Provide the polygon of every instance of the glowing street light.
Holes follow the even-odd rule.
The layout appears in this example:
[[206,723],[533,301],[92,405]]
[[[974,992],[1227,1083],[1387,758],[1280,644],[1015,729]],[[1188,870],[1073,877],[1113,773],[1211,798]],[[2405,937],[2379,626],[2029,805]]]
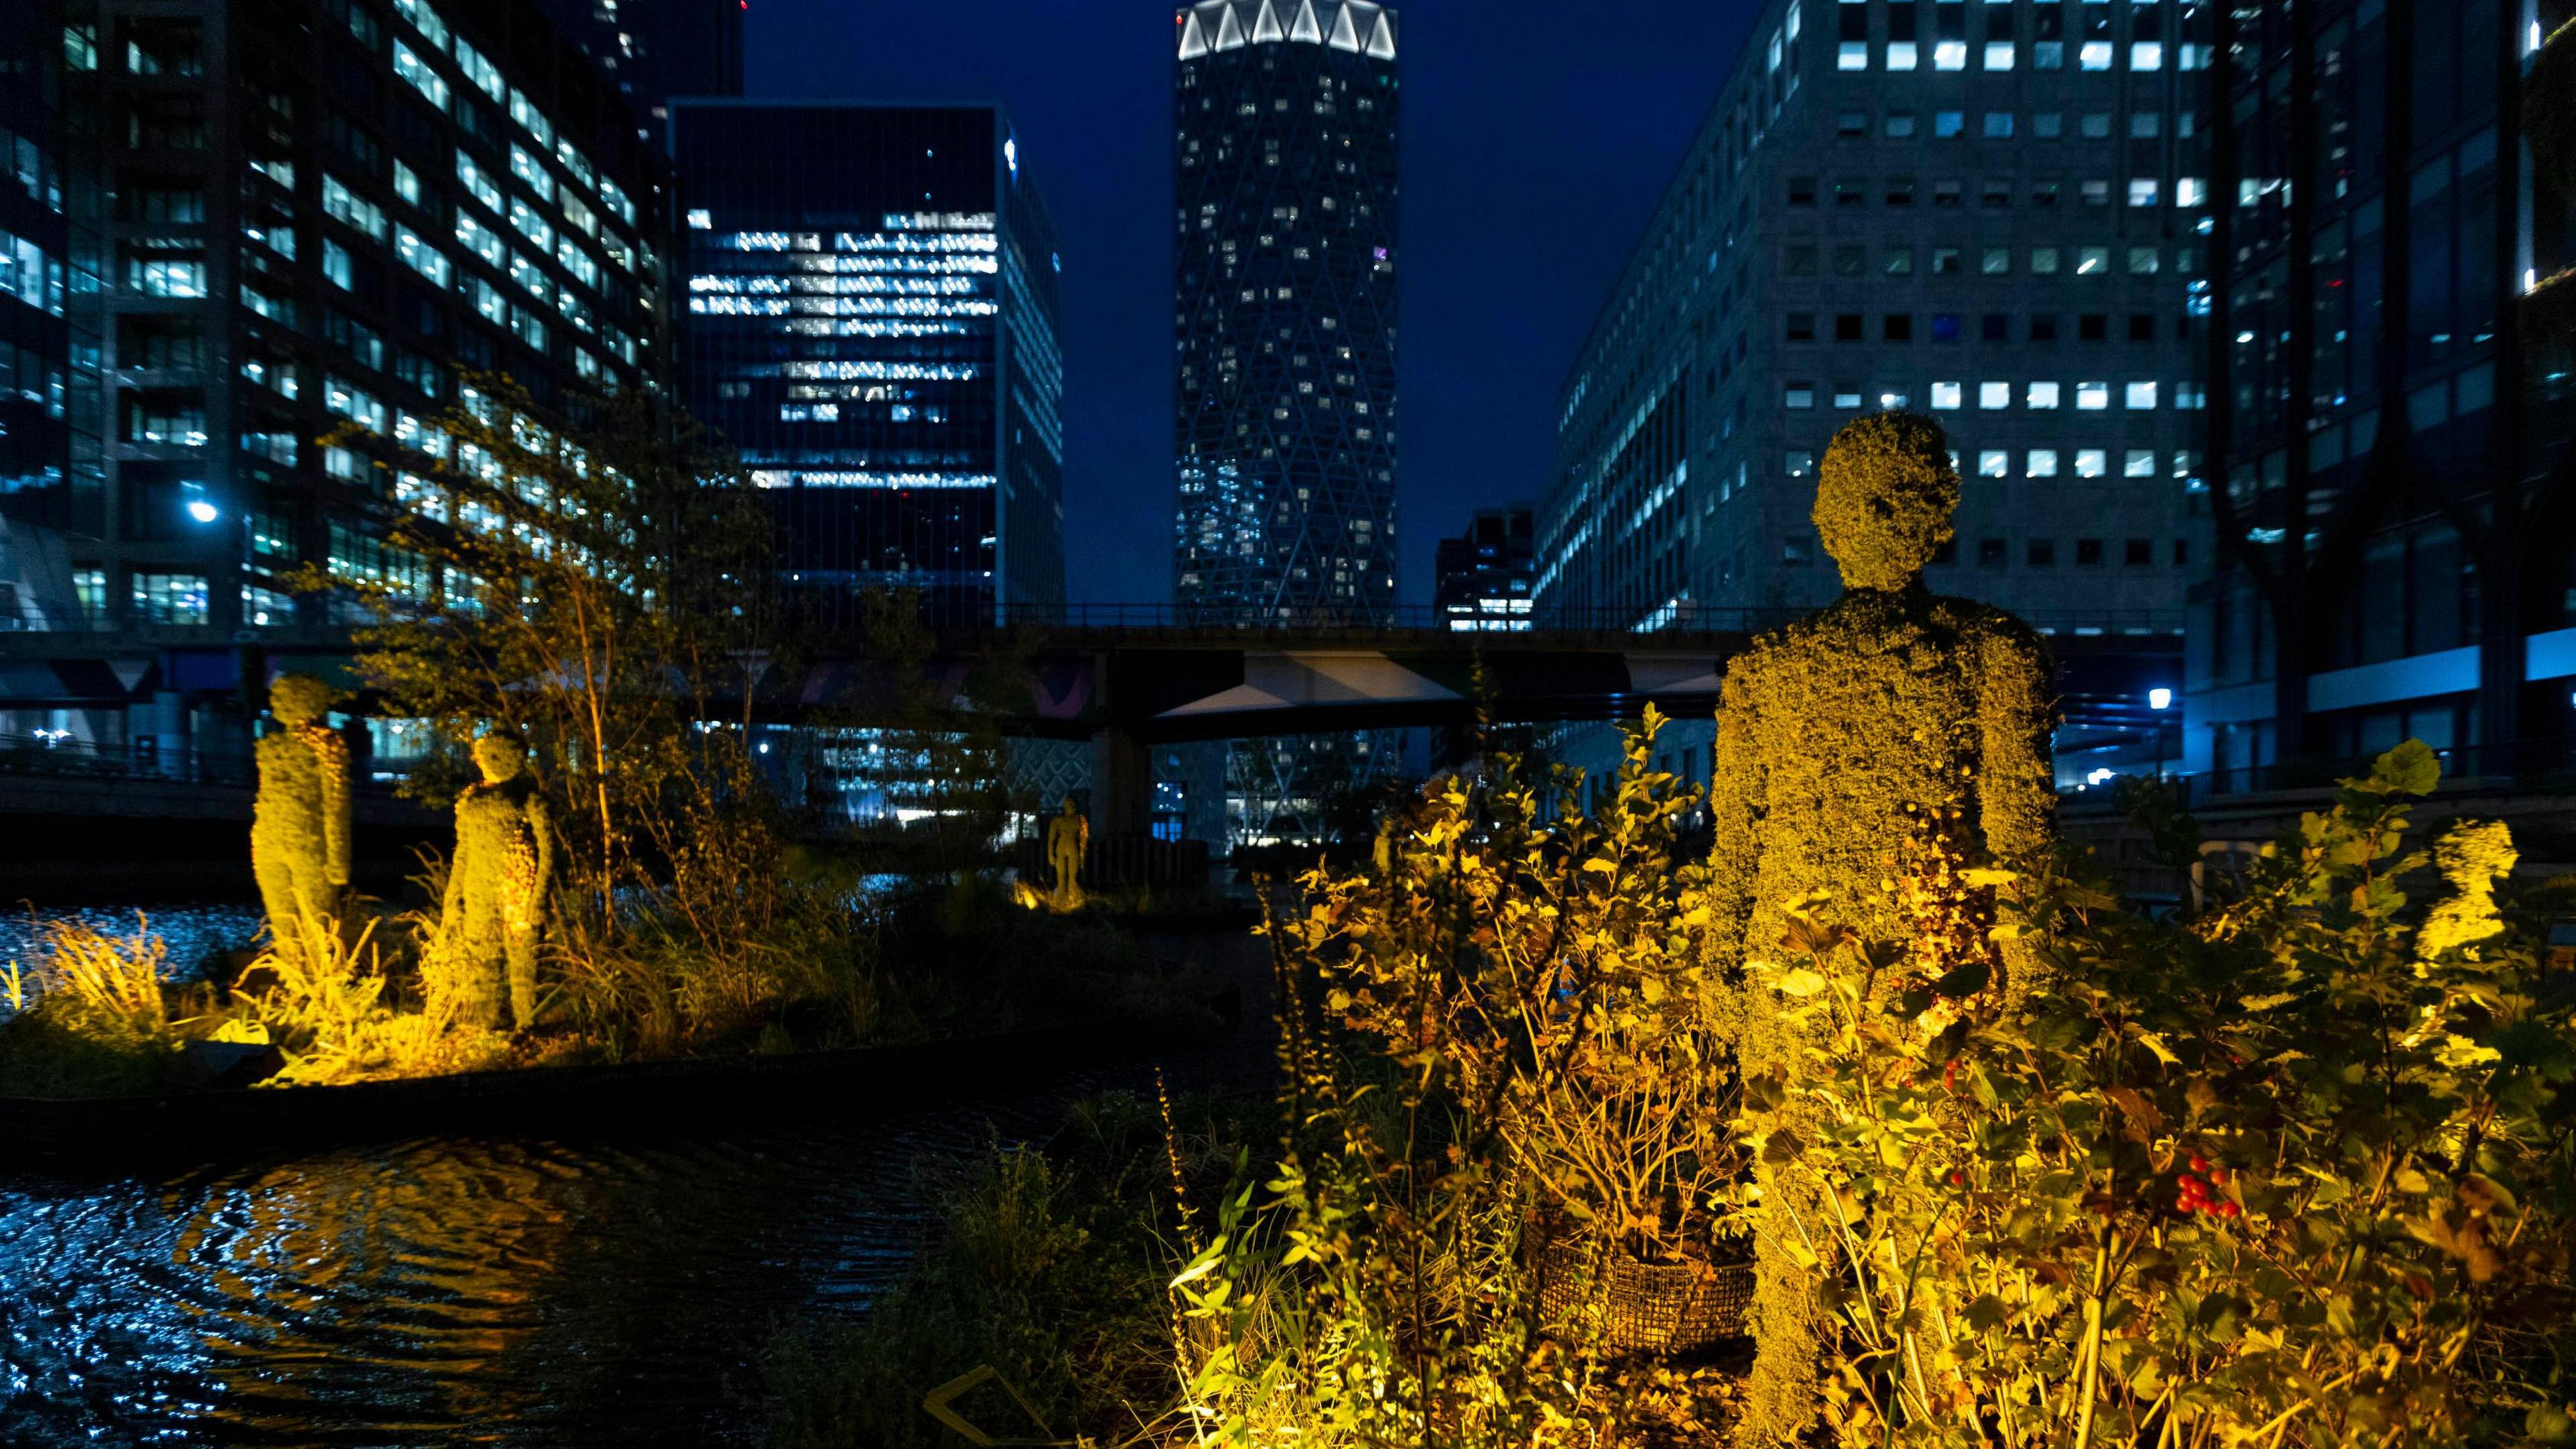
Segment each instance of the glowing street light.
[[2173,700],[2173,691],[2168,687],[2154,687],[2148,693],[2148,702],[2152,710],[2162,711],[2171,707]]

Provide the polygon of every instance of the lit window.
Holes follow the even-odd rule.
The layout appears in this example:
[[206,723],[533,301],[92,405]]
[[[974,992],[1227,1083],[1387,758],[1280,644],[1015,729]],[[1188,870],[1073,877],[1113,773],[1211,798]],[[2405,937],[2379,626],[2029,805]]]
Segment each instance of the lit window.
[[1937,411],[1959,410],[1963,404],[1963,384],[1955,381],[1935,381],[1930,386],[1930,406]]
[[2109,393],[2107,382],[2087,381],[2077,383],[2077,410],[2107,410]]
[[1990,111],[1983,114],[1982,124],[1983,136],[1987,139],[2010,139],[2014,133],[2015,114],[2008,111],[2000,112]]
[[394,44],[394,67],[398,76],[410,84],[443,113],[449,107],[449,90],[446,81],[404,42],[397,40]]
[[459,149],[456,159],[456,169],[458,177],[472,195],[496,216],[502,215],[504,209],[502,194],[493,181],[468,154]]
[[2105,247],[2086,247],[2078,249],[2076,275],[2100,275],[2108,272],[2109,249]]
[[1887,47],[1886,59],[1887,69],[1896,72],[1913,72],[1918,66],[1918,47],[1914,41],[1890,42]]
[[2029,449],[2025,456],[2025,475],[2032,478],[2052,478],[2059,475],[2059,455],[2057,450],[2052,448]]
[[2206,179],[2194,177],[2177,178],[2175,190],[2175,204],[2179,207],[2194,208],[2204,205],[2206,201]]
[[2128,184],[2128,205],[2133,208],[2153,207],[2158,203],[2159,183],[2155,177],[2131,178]]
[[1984,410],[2001,410],[2010,408],[2012,386],[2008,381],[1986,381],[1979,384],[1979,409]]
[[208,622],[208,584],[204,574],[136,573],[130,576],[133,614],[140,622],[159,625],[202,626]]
[[1991,72],[2009,71],[2014,67],[2015,47],[2011,41],[1988,41],[1984,49],[1984,70]]
[[393,163],[393,176],[396,193],[406,202],[415,205],[422,204],[422,188],[419,176],[407,165],[398,160]]
[[1981,256],[1981,275],[2008,275],[2011,269],[2011,249],[2007,247],[1989,247],[1983,249]]
[[1815,405],[1815,385],[1811,382],[1788,382],[1784,388],[1784,408],[1794,410],[1812,409]]
[[387,223],[380,208],[358,197],[335,178],[326,174],[322,179],[322,201],[325,214],[379,241],[385,240],[387,232]]
[[2150,449],[2128,449],[2124,456],[2124,476],[2132,478],[2152,478],[2156,476],[2156,453]]
[[2088,41],[2081,45],[2079,51],[2079,69],[2090,72],[2107,71],[2112,66],[2113,48],[2110,41]]
[[2127,254],[2127,268],[2130,275],[2154,275],[2160,268],[2160,249],[2154,246],[2130,247]]
[[1868,67],[1868,47],[1866,42],[1844,41],[1839,43],[1837,54],[1837,69],[1844,71],[1865,71]]
[[406,264],[441,288],[449,284],[451,274],[449,260],[433,246],[407,228],[397,228],[396,251]]
[[2127,410],[2150,411],[2157,407],[2158,384],[2153,381],[2134,381],[2126,384],[2124,402]]
[[687,224],[691,229],[703,230],[712,228],[712,219],[710,210],[700,208],[687,211]]
[[1795,478],[1803,478],[1812,475],[1815,463],[1815,454],[1811,451],[1788,451],[1785,455],[1785,466],[1788,477]]
[[2075,454],[2075,473],[2080,478],[2094,479],[2104,477],[2107,471],[2107,451],[2102,449],[2078,449]]
[[1977,476],[1988,478],[2005,478],[2009,476],[2009,451],[2000,449],[1988,449],[1977,452]]
[[2136,71],[2155,71],[2162,68],[2163,50],[2161,43],[2152,41],[2141,41],[2132,43],[2131,54],[2131,70]]
[[[202,260],[178,260],[136,257],[128,259],[128,287],[142,295],[169,298],[198,299],[206,296],[206,266]],[[8,253],[0,251],[0,293],[9,293],[14,290],[7,280],[10,270]],[[33,269],[40,278],[45,270],[39,266]]]
[[1935,112],[1934,136],[1940,139],[1956,138],[1964,134],[1964,111],[1946,110]]
[[2030,255],[2030,271],[2037,275],[2053,275],[2059,272],[2059,248],[2049,247],[2032,247]]
[[348,252],[337,243],[326,239],[323,244],[322,269],[326,278],[341,289],[348,290],[353,289],[353,271],[352,260]]
[[2106,179],[2096,178],[2081,181],[2081,194],[2083,203],[2088,206],[2098,207],[2110,205],[2110,182]]
[[2025,396],[2025,405],[2032,410],[2053,410],[2058,408],[2060,400],[2060,384],[2053,381],[2034,381],[2028,385]]
[[1967,55],[1966,42],[1958,40],[1938,40],[1934,46],[1934,67],[1940,71],[1959,71],[1964,69]]

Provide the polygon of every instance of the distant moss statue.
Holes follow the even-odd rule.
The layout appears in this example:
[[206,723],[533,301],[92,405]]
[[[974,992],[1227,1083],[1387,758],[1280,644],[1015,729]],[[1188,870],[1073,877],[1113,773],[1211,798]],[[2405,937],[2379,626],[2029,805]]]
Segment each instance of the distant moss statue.
[[[1951,536],[1960,487],[1941,428],[1923,417],[1887,412],[1845,426],[1824,457],[1812,521],[1842,574],[1846,592],[1816,615],[1760,636],[1729,668],[1722,687],[1713,782],[1713,948],[1739,988],[1727,1001],[1747,1082],[1799,1069],[1801,1043],[1788,1037],[1769,977],[1747,963],[1778,959],[1791,905],[1825,892],[1813,911],[1820,924],[1850,926],[1872,940],[1899,936],[1900,904],[1885,888],[1925,818],[1949,820],[1972,864],[2037,857],[2050,845],[2053,802],[2050,675],[2038,636],[2006,612],[1928,591],[1921,570]],[[1782,1215],[1757,1233],[1756,1358],[1746,1411],[1750,1442],[1786,1443],[1808,1432],[1818,1411],[1817,1348],[1825,1274],[1797,1264]],[[1801,1186],[1762,1168],[1764,1203],[1800,1203]],[[1769,1120],[1772,1130],[1804,1132],[1803,1123]]]
[[1079,910],[1084,903],[1084,895],[1078,878],[1087,854],[1089,828],[1087,820],[1078,812],[1072,798],[1063,800],[1059,815],[1047,823],[1047,852],[1054,879],[1054,888],[1048,898],[1051,908],[1064,912]]
[[307,932],[336,932],[341,894],[350,879],[350,807],[348,750],[342,738],[323,723],[332,699],[329,687],[311,675],[282,675],[270,686],[270,712],[280,727],[257,743],[258,784],[251,841],[254,872],[268,916],[272,940],[280,951],[300,950]]
[[455,806],[455,849],[442,906],[441,943],[462,1017],[469,1025],[498,1026],[505,981],[510,1023],[521,1031],[535,1025],[535,963],[552,866],[552,833],[547,812],[527,773],[524,747],[507,736],[489,733],[476,741],[472,752],[483,779],[460,793]]

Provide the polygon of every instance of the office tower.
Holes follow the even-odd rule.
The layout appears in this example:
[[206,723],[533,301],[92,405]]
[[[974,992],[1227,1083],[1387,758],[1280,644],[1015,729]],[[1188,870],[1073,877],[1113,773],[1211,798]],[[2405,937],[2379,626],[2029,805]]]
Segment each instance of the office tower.
[[1025,608],[1050,609],[1063,601],[1062,392],[1057,240],[1005,114],[992,105],[779,104],[675,101],[671,130],[687,222],[685,364],[691,409],[735,445],[778,518],[784,569],[823,601],[871,589],[916,590],[936,620],[994,620]]
[[744,26],[748,0],[535,0],[558,30],[592,60],[633,112],[638,129],[657,148],[667,141],[667,104],[673,96],[737,97],[743,94]]
[[1175,14],[1176,603],[1194,617],[1380,617],[1392,607],[1395,589],[1397,142],[1399,103],[1395,10],[1360,0],[1207,0]]
[[1562,403],[1558,476],[1539,523],[1541,607],[1648,628],[1714,608],[1819,606],[1841,587],[1809,521],[1817,461],[1842,423],[1884,407],[1928,413],[1949,431],[1965,483],[1956,544],[1931,570],[1932,587],[2023,611],[2048,628],[2174,633],[2196,565],[2190,501],[2201,477],[2195,439],[2203,394],[2193,313],[2208,255],[2206,170],[2198,156],[2209,45],[2204,6],[2167,0],[1789,0],[1763,15],[1570,373]]
[[1523,503],[1476,511],[1465,533],[1438,541],[1436,553],[1435,611],[1442,627],[1453,632],[1522,632],[1532,628],[1534,565],[1534,518],[1532,506]]
[[2184,741],[2188,764],[2222,790],[2314,782],[2412,735],[2453,754],[2453,772],[2502,775],[2561,766],[2576,712],[2576,606],[2569,431],[2576,418],[2576,342],[2566,321],[2576,181],[2536,166],[2524,132],[2523,85],[2538,42],[2570,18],[2565,0],[2527,6],[2323,0],[2313,4],[2237,8],[2223,19],[2213,184],[2229,205],[2216,213],[2218,375],[2210,395],[2220,572],[2196,596]]
[[[578,419],[583,396],[654,385],[660,194],[655,163],[593,68],[517,0],[74,0],[61,9],[60,159],[69,235],[72,462],[51,520],[70,535],[76,587],[100,625],[227,630],[340,621],[324,598],[294,596],[290,579],[309,565],[340,581],[401,584],[426,578],[423,563],[384,545],[433,419],[458,403],[461,369],[514,378],[544,411]],[[87,418],[99,422],[101,443],[79,447]]]

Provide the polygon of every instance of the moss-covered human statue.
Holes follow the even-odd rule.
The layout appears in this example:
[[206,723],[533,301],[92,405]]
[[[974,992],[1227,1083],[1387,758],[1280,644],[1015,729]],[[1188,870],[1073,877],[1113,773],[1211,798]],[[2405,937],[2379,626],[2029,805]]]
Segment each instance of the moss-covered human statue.
[[[1784,908],[1822,891],[1821,923],[1851,926],[1869,938],[1892,938],[1900,926],[1883,884],[1926,816],[1955,821],[1971,855],[2009,862],[2046,849],[2054,804],[2049,671],[2038,636],[2006,612],[1928,591],[1921,570],[1951,536],[1960,486],[1942,430],[1927,418],[1888,412],[1852,422],[1835,438],[1824,459],[1812,518],[1846,585],[1840,599],[1812,616],[1759,637],[1729,667],[1722,688],[1713,779],[1713,948],[1737,990],[1728,1003],[1747,1082],[1797,1069],[1799,1043],[1788,1039],[1768,977],[1745,963],[1773,959],[1788,925]],[[1765,1168],[1757,1238],[1756,1357],[1745,1421],[1755,1441],[1785,1442],[1803,1435],[1816,1417],[1821,1275],[1796,1263],[1787,1213],[1805,1202],[1798,1183]]]
[[442,905],[441,940],[448,970],[456,973],[456,995],[469,1025],[498,1026],[505,980],[511,1026],[524,1031],[535,1022],[535,960],[551,875],[553,839],[547,811],[526,770],[525,750],[515,739],[496,733],[478,738],[472,751],[483,780],[459,793],[455,808],[456,845]]
[[258,782],[251,839],[253,865],[276,950],[300,950],[308,932],[328,934],[336,930],[341,894],[349,881],[351,824],[348,750],[343,739],[324,722],[332,697],[328,685],[309,675],[285,674],[270,686],[270,712],[280,728],[264,736],[256,746]]
[[1054,886],[1048,898],[1050,906],[1061,913],[1079,910],[1085,902],[1079,876],[1088,850],[1089,828],[1087,819],[1077,811],[1074,801],[1068,796],[1062,803],[1059,815],[1048,822],[1046,839],[1048,858],[1054,877]]

